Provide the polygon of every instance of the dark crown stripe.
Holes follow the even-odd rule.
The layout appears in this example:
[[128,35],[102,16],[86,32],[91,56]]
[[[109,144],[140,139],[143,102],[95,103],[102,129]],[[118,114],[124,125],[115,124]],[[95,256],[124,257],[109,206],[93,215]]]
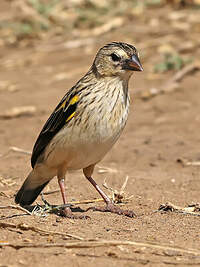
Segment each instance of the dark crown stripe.
[[104,49],[109,48],[107,49],[112,48],[113,48],[117,46],[118,47],[119,47],[125,51],[126,52],[127,52],[131,53],[136,52],[136,48],[133,46],[129,44],[120,42],[114,42],[106,44],[103,48]]

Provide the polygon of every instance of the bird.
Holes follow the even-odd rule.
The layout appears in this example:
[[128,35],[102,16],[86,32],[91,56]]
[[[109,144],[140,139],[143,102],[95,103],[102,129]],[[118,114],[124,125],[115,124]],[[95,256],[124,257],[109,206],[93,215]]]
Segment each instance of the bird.
[[135,212],[128,210],[124,210],[115,205],[111,199],[105,194],[92,177],[95,165],[100,162],[103,158],[111,149],[118,139],[126,124],[128,116],[130,100],[128,87],[130,78],[134,71],[144,71],[137,50],[133,45],[122,42],[111,42],[99,49],[90,68],[86,74],[70,89],[66,93],[54,110],[44,125],[34,145],[31,158],[32,169],[28,176],[15,196],[15,202],[22,206],[31,205],[36,199],[47,184],[57,175],[58,182],[64,205],[64,213],[66,217],[75,218],[70,207],[66,207],[67,199],[65,189],[65,176],[69,171],[82,169],[85,177],[93,186],[101,196],[106,203],[106,207],[95,207],[91,209],[98,211],[110,212],[131,217],[135,217]]

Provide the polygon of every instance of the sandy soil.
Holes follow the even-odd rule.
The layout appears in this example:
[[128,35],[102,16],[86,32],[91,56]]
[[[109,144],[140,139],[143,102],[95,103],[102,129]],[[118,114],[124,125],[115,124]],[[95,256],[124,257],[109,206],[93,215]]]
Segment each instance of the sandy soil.
[[[131,200],[125,204],[125,208],[134,210],[138,217],[133,219],[108,213],[102,213],[90,211],[85,212],[88,207],[104,204],[93,203],[85,205],[81,204],[74,208],[74,213],[91,216],[86,220],[75,220],[63,218],[53,214],[43,218],[35,216],[13,216],[25,213],[11,209],[0,209],[0,223],[11,223],[17,225],[24,224],[49,231],[63,233],[63,235],[37,233],[33,229],[25,230],[1,225],[0,234],[0,266],[63,266],[110,266],[114,264],[121,266],[166,266],[177,265],[181,266],[200,265],[200,237],[199,232],[200,224],[199,217],[171,212],[154,212],[160,205],[169,201],[176,205],[183,206],[200,201],[199,196],[200,186],[198,165],[185,167],[176,160],[180,158],[185,158],[192,161],[200,161],[199,140],[199,105],[200,93],[199,89],[200,71],[185,76],[179,85],[179,89],[169,93],[161,94],[146,101],[140,99],[137,94],[152,87],[159,87],[172,76],[174,72],[160,75],[159,79],[149,79],[148,75],[152,66],[160,58],[160,54],[150,49],[145,51],[140,45],[153,38],[151,31],[147,32],[133,29],[133,22],[119,29],[104,35],[89,46],[73,49],[54,49],[50,51],[41,50],[41,44],[36,46],[23,48],[18,47],[3,47],[0,51],[0,80],[9,82],[10,90],[0,90],[0,115],[13,107],[28,106],[36,106],[36,112],[31,116],[25,116],[9,119],[0,119],[0,205],[14,205],[14,195],[30,170],[30,155],[15,152],[8,149],[13,146],[30,151],[42,126],[57,103],[64,94],[85,72],[89,67],[98,48],[109,41],[118,40],[127,41],[136,45],[140,52],[145,71],[141,73],[134,73],[130,83],[131,107],[128,123],[119,141],[110,152],[95,169],[94,177],[97,183],[102,186],[105,178],[108,185],[113,188],[119,190],[128,175],[128,184],[125,190],[126,196],[132,196]],[[67,175],[66,180],[68,199],[78,201],[94,199],[99,197],[83,176],[81,170]],[[65,233],[75,235],[87,240],[111,240],[122,241],[121,245],[96,247],[70,248],[59,247],[61,245],[80,241],[66,238]],[[1,242],[7,242],[15,244],[36,244],[40,247],[26,247],[19,249],[1,246]],[[60,192],[44,196],[52,204],[62,204]],[[45,192],[59,189],[55,178],[45,190]],[[55,247],[41,248],[39,244],[59,244]],[[123,241],[129,241],[140,242],[134,245],[124,245]],[[180,32],[180,40],[188,37],[187,32]],[[167,27],[167,34],[175,34],[173,28]],[[144,22],[138,21],[138,29],[145,27]],[[192,52],[193,57],[200,56],[196,48]],[[187,250],[189,252],[173,249],[177,247]],[[42,204],[40,197],[36,201]],[[45,41],[42,47],[46,47]],[[105,168],[106,172],[100,172]]]

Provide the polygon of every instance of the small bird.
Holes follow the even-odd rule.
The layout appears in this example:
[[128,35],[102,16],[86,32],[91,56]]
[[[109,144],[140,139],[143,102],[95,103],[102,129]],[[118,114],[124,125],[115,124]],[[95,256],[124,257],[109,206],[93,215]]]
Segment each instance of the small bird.
[[[130,102],[128,88],[129,80],[134,71],[143,71],[136,48],[132,45],[120,42],[112,42],[102,47],[98,52],[90,69],[64,96],[46,122],[39,135],[34,146],[31,159],[32,170],[26,179],[15,197],[15,202],[23,206],[32,204],[44,188],[50,181],[53,177],[57,176],[64,204],[68,204],[65,191],[65,176],[68,171],[82,169],[85,176],[98,192],[106,203],[106,207],[97,207],[92,209],[99,211],[106,211],[131,217],[134,217],[134,211],[124,210],[114,205],[112,201],[100,188],[92,178],[93,171],[96,164],[101,161],[106,154],[112,147],[118,139],[125,126],[127,120]],[[64,212],[66,217],[75,218],[69,206],[65,207]]]

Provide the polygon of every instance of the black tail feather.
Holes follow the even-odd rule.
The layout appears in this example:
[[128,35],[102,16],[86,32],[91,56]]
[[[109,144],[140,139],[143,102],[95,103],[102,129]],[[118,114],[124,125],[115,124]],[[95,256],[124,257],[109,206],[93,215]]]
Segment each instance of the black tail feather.
[[21,206],[29,205],[33,203],[43,189],[49,182],[48,180],[47,182],[41,185],[36,188],[32,189],[26,189],[26,184],[24,183],[18,192],[15,197],[15,202]]

